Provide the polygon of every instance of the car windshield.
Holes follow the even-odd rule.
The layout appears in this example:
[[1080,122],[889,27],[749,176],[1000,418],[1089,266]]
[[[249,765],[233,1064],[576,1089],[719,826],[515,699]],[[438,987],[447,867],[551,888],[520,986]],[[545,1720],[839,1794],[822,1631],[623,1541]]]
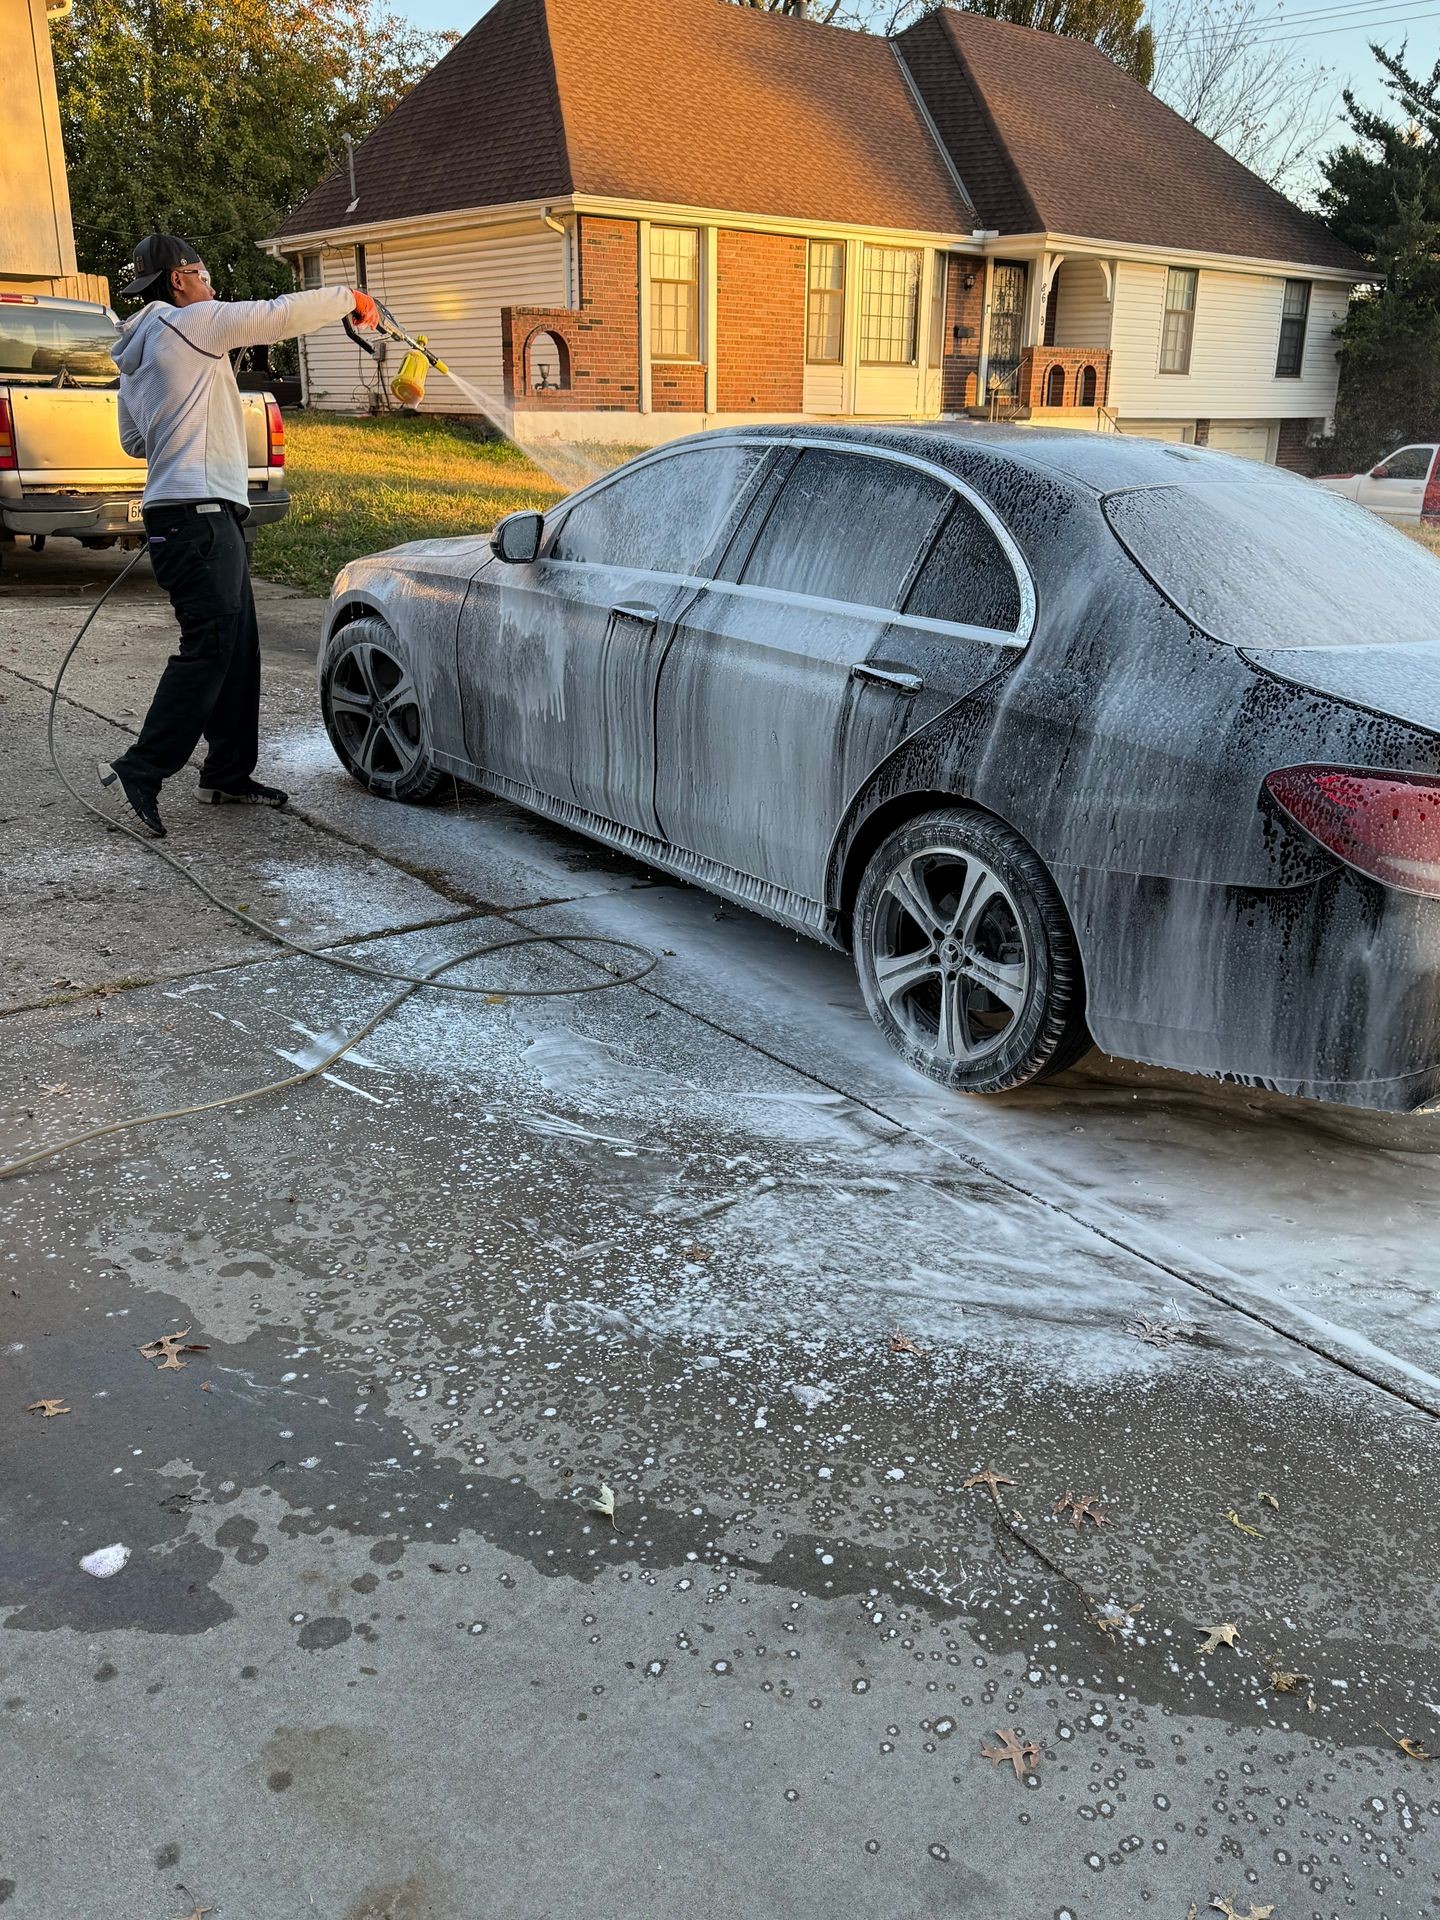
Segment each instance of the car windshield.
[[1230,477],[1190,485],[1141,489],[1107,495],[1102,506],[1120,544],[1180,612],[1213,638],[1243,648],[1305,648],[1402,644],[1440,640],[1440,561],[1416,542],[1367,511],[1309,483]]
[[54,381],[63,374],[76,381],[116,381],[119,374],[110,355],[120,333],[115,320],[102,309],[52,307],[0,301],[0,379],[21,377]]

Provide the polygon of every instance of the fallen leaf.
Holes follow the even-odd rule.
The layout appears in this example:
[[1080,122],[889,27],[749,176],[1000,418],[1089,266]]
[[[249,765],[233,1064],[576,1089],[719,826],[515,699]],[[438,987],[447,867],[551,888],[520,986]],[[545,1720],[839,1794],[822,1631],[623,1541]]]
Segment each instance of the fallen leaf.
[[1278,1512],[1280,1509],[1280,1504],[1278,1500],[1272,1493],[1265,1491],[1261,1491],[1258,1497],[1263,1503],[1267,1504],[1273,1509]]
[[1126,1326],[1126,1331],[1141,1342],[1162,1348],[1189,1337],[1190,1329],[1181,1323],[1167,1322],[1153,1322],[1143,1316]]
[[206,1343],[187,1343],[187,1337],[191,1329],[187,1327],[177,1334],[167,1334],[138,1347],[142,1357],[160,1360],[160,1365],[156,1370],[179,1370],[187,1364],[179,1354],[209,1351]]
[[1308,1686],[1310,1679],[1309,1674],[1287,1672],[1272,1668],[1270,1676],[1270,1683],[1277,1693],[1286,1694],[1298,1694]]
[[508,999],[506,995],[494,993],[487,993],[484,997],[485,1004],[502,1004]]
[[1265,1537],[1262,1530],[1241,1520],[1236,1509],[1228,1510],[1225,1517],[1236,1529],[1249,1537],[1258,1538]]
[[180,1920],[205,1920],[205,1916],[211,1915],[217,1911],[212,1905],[196,1905],[188,1915],[180,1917]]
[[1054,1514],[1070,1513],[1072,1528],[1080,1530],[1084,1520],[1088,1518],[1097,1526],[1109,1523],[1096,1504],[1098,1496],[1091,1495],[1078,1498],[1068,1488],[1065,1496],[1051,1509]]
[[998,1487],[1014,1485],[1013,1480],[988,1467],[970,1475],[963,1483],[963,1490],[968,1490],[981,1485],[987,1487],[993,1499],[999,1504]]
[[1221,1644],[1234,1649],[1239,1629],[1237,1624],[1232,1622],[1224,1622],[1204,1630],[1208,1636],[1198,1650],[1205,1655],[1215,1652]]
[[897,1328],[891,1335],[888,1349],[893,1353],[900,1353],[921,1354],[924,1350],[919,1346],[907,1335]]
[[1211,1900],[1211,1908],[1226,1916],[1226,1920],[1270,1920],[1274,1913],[1274,1908],[1271,1904],[1263,1907],[1251,1907],[1243,1915],[1233,1903],[1234,1899],[1233,1895],[1228,1899],[1217,1896]]
[[1142,1610],[1142,1602],[1124,1602],[1111,1599],[1102,1603],[1090,1602],[1091,1620],[1098,1630],[1107,1634],[1114,1633],[1134,1624],[1134,1616]]
[[589,1512],[608,1518],[614,1527],[615,1497],[612,1489],[606,1484],[602,1482],[597,1496],[587,1503]]
[[1009,1762],[1013,1767],[1016,1779],[1023,1781],[1026,1772],[1036,1772],[1041,1756],[1039,1746],[1031,1741],[1020,1742],[1014,1729],[996,1728],[996,1736],[1002,1744],[998,1749],[981,1744],[981,1756],[990,1760],[993,1765]]
[[63,1398],[45,1398],[29,1405],[25,1410],[34,1413],[38,1412],[47,1419],[70,1413],[71,1409],[63,1403]]
[[39,1090],[45,1094],[55,1096],[63,1095],[69,1091],[69,1083],[64,1081],[59,1083],[39,1083]]

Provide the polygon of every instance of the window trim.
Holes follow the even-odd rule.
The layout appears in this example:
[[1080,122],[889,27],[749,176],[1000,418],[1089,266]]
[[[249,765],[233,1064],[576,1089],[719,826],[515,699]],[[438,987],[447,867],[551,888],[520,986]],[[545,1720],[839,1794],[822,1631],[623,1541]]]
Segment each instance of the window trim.
[[[1157,374],[1166,377],[1188,377],[1191,371],[1198,298],[1199,269],[1195,268],[1170,266],[1165,269],[1166,277],[1162,295],[1163,299],[1157,369]],[[1181,367],[1165,365],[1166,351],[1166,326],[1172,312],[1186,316],[1184,363]],[[1177,274],[1187,275],[1193,288],[1189,308],[1172,308],[1169,304],[1171,277]]]
[[[1275,377],[1279,379],[1299,379],[1303,377],[1305,352],[1308,341],[1308,326],[1314,285],[1309,279],[1287,278],[1282,282],[1282,297],[1275,369]],[[1293,368],[1283,366],[1286,343],[1286,327],[1298,320],[1299,328],[1298,347]],[[1304,302],[1302,312],[1296,317],[1286,313],[1286,301],[1292,288],[1304,288]]]
[[[806,315],[805,362],[806,366],[843,367],[846,359],[847,304],[849,289],[849,248],[845,240],[833,240],[811,237],[806,242]],[[811,304],[817,292],[829,302],[838,301],[840,316],[838,349],[834,357],[817,357],[812,352]],[[840,280],[838,288],[816,289],[811,278],[811,266],[813,251],[818,245],[838,250],[840,265]]]
[[[936,634],[983,640],[1020,651],[1029,645],[1037,626],[1038,598],[1032,572],[1018,544],[991,505],[974,488],[947,469],[920,456],[859,442],[802,435],[773,438],[760,433],[709,432],[652,450],[569,496],[553,533],[548,526],[539,558],[556,567],[591,568],[598,563],[549,559],[549,548],[571,510],[635,469],[698,447],[720,444],[757,446],[774,455],[805,449],[848,453],[911,467],[938,479],[945,487],[969,501],[995,535],[1016,576],[1021,601],[1020,621],[1013,631],[942,620],[774,588],[748,585],[709,573],[675,574],[655,572],[647,576],[702,590],[722,591],[746,597],[763,598],[818,611],[848,614]],[[773,468],[773,460],[759,461],[740,517],[747,513]],[[718,564],[729,550],[727,545],[706,555]],[[784,492],[782,483],[770,512]]]
[[[925,248],[919,247],[885,245],[866,242],[862,250],[857,312],[857,354],[859,366],[870,368],[896,370],[909,368],[919,370],[921,366],[921,335],[923,294],[925,282]],[[915,282],[915,298],[909,357],[902,360],[865,358],[867,269],[870,258],[878,254],[906,255],[919,261]]]
[[[299,257],[300,271],[298,276],[300,289],[305,291],[322,289],[324,285],[323,253],[317,248],[303,251]],[[314,277],[313,281],[309,276],[313,265]]]
[[[648,331],[651,365],[697,366],[706,365],[706,344],[704,336],[705,293],[704,276],[706,247],[703,227],[669,222],[651,222],[647,226],[645,267]],[[689,287],[693,292],[695,351],[693,355],[669,354],[658,351],[655,345],[656,335],[654,297],[657,285]],[[691,234],[695,240],[695,272],[693,280],[677,281],[654,273],[655,235],[668,232]]]

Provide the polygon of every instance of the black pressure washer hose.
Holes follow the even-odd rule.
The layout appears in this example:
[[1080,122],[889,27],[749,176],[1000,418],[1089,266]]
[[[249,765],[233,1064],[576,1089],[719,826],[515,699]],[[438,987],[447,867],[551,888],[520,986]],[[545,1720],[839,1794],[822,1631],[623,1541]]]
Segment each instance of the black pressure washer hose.
[[[64,675],[90,627],[112,593],[125,581],[147,549],[143,543],[90,609],[61,662],[50,692],[46,742],[53,769],[73,799],[109,829],[126,834],[176,871],[217,908],[284,949],[355,974],[401,985],[373,1016],[315,1064],[286,1077],[242,1092],[192,1105],[128,1118],[89,1130],[0,1165],[0,1182],[84,1144],[135,1128],[204,1113],[258,1099],[301,1084],[324,1073],[360,1043],[413,993],[423,988],[506,999],[560,997],[603,991],[638,982],[658,965],[658,956],[636,943],[600,935],[521,934],[475,946],[421,974],[385,969],[292,939],[281,930],[224,899],[173,854],[127,824],[117,820],[78,790],[60,765],[55,738],[56,714]],[[489,954],[523,946],[552,946],[602,970],[608,977],[587,984],[545,987],[513,987],[450,981],[440,977],[448,971]],[[642,962],[627,973],[615,973],[606,960],[583,950],[596,947],[630,955]],[[493,907],[480,917],[511,920],[507,910]]]

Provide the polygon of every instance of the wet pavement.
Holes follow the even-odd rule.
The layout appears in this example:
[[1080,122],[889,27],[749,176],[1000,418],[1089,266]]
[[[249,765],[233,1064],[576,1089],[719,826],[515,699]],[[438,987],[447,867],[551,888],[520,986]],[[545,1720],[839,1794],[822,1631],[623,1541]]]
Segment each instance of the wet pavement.
[[[0,1189],[0,1902],[9,1914],[443,1920],[732,1912],[1101,1920],[1274,1911],[1274,1920],[1403,1920],[1433,1912],[1440,1887],[1440,1769],[1397,1745],[1440,1751],[1437,1657],[1440,1125],[1301,1105],[1093,1059],[1045,1090],[1000,1104],[953,1101],[904,1074],[869,1028],[845,960],[471,793],[424,811],[377,804],[344,780],[317,726],[311,679],[316,603],[266,589],[268,766],[297,796],[290,817],[205,814],[176,782],[167,845],[253,912],[382,965],[415,970],[519,926],[636,939],[663,957],[637,987],[528,1001],[504,990],[594,980],[582,960],[543,948],[475,964],[497,995],[415,997],[322,1080],[247,1107],[111,1138]],[[111,561],[8,553],[0,586],[2,1157],[105,1121],[236,1091],[289,1072],[384,1001],[384,986],[277,952],[69,803],[44,761],[44,685]],[[133,728],[167,644],[167,613],[140,575],[97,624],[60,717],[67,763],[81,771]],[[116,1543],[130,1556],[108,1580],[81,1571],[81,1558]]]

